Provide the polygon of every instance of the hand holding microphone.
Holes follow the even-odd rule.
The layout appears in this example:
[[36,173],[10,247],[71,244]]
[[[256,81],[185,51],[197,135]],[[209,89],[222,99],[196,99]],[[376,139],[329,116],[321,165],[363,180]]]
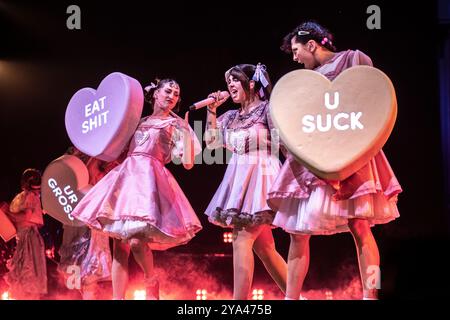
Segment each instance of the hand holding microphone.
[[228,99],[230,95],[228,91],[219,91],[209,95],[207,99],[202,100],[193,104],[189,107],[189,110],[196,110],[202,108],[206,106],[210,106],[210,108],[214,110]]

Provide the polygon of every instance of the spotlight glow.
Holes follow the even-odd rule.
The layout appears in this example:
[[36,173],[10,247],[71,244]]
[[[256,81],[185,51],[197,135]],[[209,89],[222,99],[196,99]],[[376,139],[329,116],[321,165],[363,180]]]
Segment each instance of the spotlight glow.
[[133,300],[146,300],[146,291],[144,290],[135,290],[133,294]]
[[207,300],[207,290],[205,289],[198,289],[196,292],[196,299],[199,300]]
[[232,243],[232,233],[230,232],[224,232],[223,235],[223,239],[224,243]]
[[263,300],[264,298],[264,290],[262,289],[254,289],[252,292],[252,299],[255,300]]

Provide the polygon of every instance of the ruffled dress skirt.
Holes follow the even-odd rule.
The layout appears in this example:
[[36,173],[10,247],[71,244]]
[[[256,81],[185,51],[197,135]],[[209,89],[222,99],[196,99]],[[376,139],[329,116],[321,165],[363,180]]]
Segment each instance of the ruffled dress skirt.
[[114,238],[125,240],[136,238],[146,241],[153,250],[163,250],[186,243],[194,237],[196,232],[201,230],[201,224],[185,195],[172,175],[160,160],[147,154],[129,155],[123,163],[112,170],[95,185],[86,195],[77,206],[72,213],[74,217],[82,221],[92,228],[100,230]]
[[349,231],[348,225],[349,219],[366,219],[371,226],[387,223],[399,217],[397,206],[397,196],[402,190],[384,154],[381,152],[372,159],[368,165],[349,179],[338,185],[337,190],[332,184],[318,178],[289,155],[280,172],[268,196],[268,202],[272,209],[277,212],[273,222],[275,226],[279,227],[290,233],[321,235],[327,235]]
[[227,228],[234,228],[241,229],[247,227],[265,224],[271,225],[275,214],[267,204],[267,195],[271,188],[279,172],[281,165],[278,158],[266,152],[254,152],[243,154],[233,153],[228,165],[223,179],[220,185],[205,211],[205,213],[211,223]]

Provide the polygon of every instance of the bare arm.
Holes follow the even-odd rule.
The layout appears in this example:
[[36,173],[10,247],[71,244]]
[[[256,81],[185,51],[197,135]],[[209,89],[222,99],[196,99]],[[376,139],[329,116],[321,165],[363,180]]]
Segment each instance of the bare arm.
[[226,101],[229,98],[227,97],[223,99],[219,99],[220,92],[216,92],[209,95],[208,97],[212,97],[216,99],[216,102],[211,105],[207,106],[207,114],[205,135],[204,140],[205,138],[206,145],[209,149],[213,149],[222,146],[222,140],[221,142],[222,137],[220,137],[220,131],[217,127],[217,114],[216,112],[218,107]]
[[[185,169],[190,170],[194,165],[195,154],[194,153],[194,142],[192,138],[191,139],[191,134],[188,128],[183,128],[183,138],[184,150],[182,158],[182,162]],[[189,126],[189,121],[188,123],[189,116],[189,112],[190,111],[186,112],[184,120],[185,120],[188,126]]]

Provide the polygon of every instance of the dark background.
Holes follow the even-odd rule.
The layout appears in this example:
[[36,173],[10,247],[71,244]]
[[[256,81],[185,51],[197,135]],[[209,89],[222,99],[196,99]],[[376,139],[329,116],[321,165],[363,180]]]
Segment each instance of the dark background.
[[[396,88],[398,103],[398,116],[395,128],[384,150],[404,190],[399,199],[400,220],[373,229],[380,249],[382,265],[382,289],[385,298],[407,299],[440,297],[448,284],[447,272],[449,217],[445,204],[443,160],[441,147],[438,63],[443,32],[438,25],[438,7],[436,2],[408,3],[396,6],[388,2],[302,1],[265,3],[231,2],[186,2],[156,1],[151,3],[131,0],[125,2],[89,1],[28,2],[0,1],[0,128],[1,149],[0,200],[10,201],[19,190],[20,175],[25,168],[34,167],[43,170],[53,160],[63,154],[70,143],[64,127],[65,108],[72,95],[82,87],[96,87],[105,76],[114,71],[120,71],[137,79],[144,86],[157,77],[174,77],[179,81],[184,108],[218,89],[225,90],[223,74],[231,66],[241,63],[265,63],[274,84],[285,73],[301,67],[279,49],[283,36],[305,19],[314,19],[334,32],[337,50],[358,49],[369,55],[376,66],[390,77]],[[204,229],[190,244],[171,251],[203,253],[229,251],[222,242],[222,229],[209,224],[202,213],[211,199],[223,176],[226,165],[209,166],[202,164],[188,171],[174,165],[168,165],[202,221]],[[311,288],[325,284],[332,288],[342,265],[350,265],[355,273],[357,261],[353,241],[349,233],[328,237],[313,237],[311,243],[311,269],[304,287]],[[81,7],[81,30],[67,30],[66,25],[66,9],[72,3]],[[381,30],[369,30],[366,26],[366,9],[372,3],[381,7]],[[277,248],[286,257],[290,237],[282,231],[275,230]],[[59,224],[46,216],[48,241],[58,242]],[[205,119],[205,110],[190,114],[190,121]],[[221,111],[236,107],[228,102]]]

